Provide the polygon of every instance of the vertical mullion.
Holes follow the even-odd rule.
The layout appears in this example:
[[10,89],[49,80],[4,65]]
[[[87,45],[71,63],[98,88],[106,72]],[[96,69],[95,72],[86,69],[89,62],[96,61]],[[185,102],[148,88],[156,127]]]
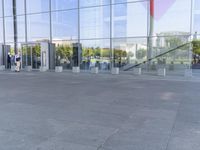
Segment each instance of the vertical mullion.
[[[28,44],[27,46],[28,42],[27,29],[27,5],[26,0],[24,0],[24,11],[25,17],[24,15],[25,21],[25,46],[26,50],[25,48],[26,52],[26,66],[28,66]],[[23,48],[23,47],[22,46],[22,48]]]
[[83,57],[79,55],[82,53],[80,53],[81,49],[81,47],[80,43],[81,45],[80,40],[80,0],[78,0],[78,65],[80,68],[81,61],[80,63],[81,59],[80,57]]
[[16,4],[16,0],[11,1],[13,2],[13,6],[12,4],[13,8],[13,21],[14,35],[14,47],[15,53],[18,53],[18,44],[17,46],[18,42],[18,38],[17,25],[17,19]]
[[193,0],[191,0],[191,7],[190,14],[191,12],[190,19],[190,33],[192,36],[193,28]]
[[78,0],[78,43],[80,43],[80,0]]
[[[190,40],[192,40],[193,25],[193,0],[191,0],[191,9],[190,14],[191,12],[190,21]],[[188,60],[190,64],[188,67],[190,67],[187,69],[192,69],[191,63],[192,61],[192,44],[190,44],[190,47],[188,51]]]
[[112,42],[112,36],[113,30],[112,32],[113,28],[112,26],[113,26],[112,20],[113,22],[113,18],[112,14],[113,16],[112,10],[113,12],[112,0],[110,0],[110,45],[111,57],[110,55],[111,59],[110,57],[111,61],[110,59],[111,64],[111,68],[115,67],[114,66],[114,54]]
[[2,0],[2,13],[3,21],[2,19],[3,23],[3,42],[4,46],[6,43],[5,30],[5,16],[4,9],[5,11],[4,6],[4,0]]
[[51,4],[51,0],[49,0],[49,16],[50,30],[50,43],[52,43],[52,11]]

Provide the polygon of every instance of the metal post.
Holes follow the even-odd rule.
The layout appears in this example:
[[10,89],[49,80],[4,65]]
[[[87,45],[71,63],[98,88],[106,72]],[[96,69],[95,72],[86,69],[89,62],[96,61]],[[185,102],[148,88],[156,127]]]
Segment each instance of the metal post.
[[80,0],[78,0],[78,66],[80,67],[81,62],[80,61],[81,59],[79,58],[83,56],[80,56],[81,51],[80,53],[81,50],[80,43],[81,45],[80,40]]
[[52,43],[52,13],[51,10],[52,12],[51,4],[51,0],[49,0],[49,14],[50,28],[50,43]]
[[[149,30],[148,41],[147,45],[148,43],[148,45],[147,60],[152,58],[152,52],[153,46],[152,39],[153,41],[152,37],[153,39],[154,25],[154,0],[150,0],[150,8],[149,6],[150,10],[150,14],[149,15],[150,19]],[[151,62],[148,62],[148,70],[150,67]]]
[[113,26],[112,20],[113,22],[113,15],[112,17],[113,12],[112,14],[113,9],[112,11],[113,7],[112,6],[112,0],[110,0],[110,52],[111,50],[110,55],[110,57],[111,61],[110,59],[111,67],[110,69],[114,68],[114,52],[112,42],[112,31],[113,33],[112,29],[113,30],[112,24]]
[[3,24],[3,42],[4,46],[6,43],[5,30],[5,19],[4,6],[4,0],[2,0],[2,10]]
[[33,48],[31,44],[30,51],[31,62],[31,66],[33,69],[33,61],[32,58],[33,60],[32,56],[33,58],[32,53],[32,48]]
[[26,4],[26,0],[24,0],[24,9],[25,19],[24,17],[25,21],[25,42],[26,56],[26,66],[28,66],[28,47],[27,42],[28,44],[27,30],[27,11]]
[[17,23],[16,8],[16,0],[11,1],[13,2],[13,20],[14,34],[14,50],[17,55],[18,52],[18,46],[17,48],[18,38],[17,27]]
[[[190,14],[191,12],[190,21],[190,42],[192,39],[193,25],[193,0],[191,0],[191,10]],[[193,56],[192,48],[192,44],[190,44],[190,48],[188,50],[188,55],[189,59],[188,57],[189,61],[188,59],[189,63],[188,69],[192,69],[192,54]]]

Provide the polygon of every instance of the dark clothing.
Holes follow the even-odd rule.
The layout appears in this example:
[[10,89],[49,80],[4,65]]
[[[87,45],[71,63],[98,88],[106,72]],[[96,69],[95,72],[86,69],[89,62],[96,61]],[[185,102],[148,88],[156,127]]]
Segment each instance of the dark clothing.
[[9,54],[7,57],[7,69],[10,69],[11,67],[11,56]]
[[9,54],[7,57],[7,62],[10,63],[11,63],[11,58]]

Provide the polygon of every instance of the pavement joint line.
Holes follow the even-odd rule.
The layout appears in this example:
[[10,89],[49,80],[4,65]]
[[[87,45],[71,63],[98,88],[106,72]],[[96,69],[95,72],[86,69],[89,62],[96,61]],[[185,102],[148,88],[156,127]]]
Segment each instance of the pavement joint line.
[[114,135],[118,133],[120,129],[119,127],[118,129],[117,129],[106,138],[102,144],[97,147],[97,150],[99,150],[104,147],[104,146],[108,140],[109,139]]
[[156,76],[147,75],[141,76],[137,76],[121,74],[121,75],[114,76],[110,74],[102,74],[94,75],[87,73],[86,73],[75,75],[72,73],[64,73],[58,74],[50,72],[43,73],[37,72],[32,73],[22,72],[18,73],[12,72],[0,72],[0,75],[19,75],[34,76],[47,75],[51,74],[51,76],[57,75],[56,76],[58,79],[59,77],[60,76],[64,77],[62,76],[68,77],[66,76],[79,77],[87,77],[85,76],[92,77],[97,77],[108,78],[119,79],[124,78],[132,80],[141,80],[158,81],[166,81],[183,82],[200,82],[200,78],[196,77],[189,78],[183,77],[171,76],[163,78]]
[[176,112],[176,114],[173,125],[171,131],[169,135],[169,137],[167,141],[167,144],[165,150],[169,150],[168,149],[170,142],[171,138],[172,140],[173,134],[177,120],[177,117],[180,111],[181,106],[182,102],[182,99],[179,103],[178,108]]

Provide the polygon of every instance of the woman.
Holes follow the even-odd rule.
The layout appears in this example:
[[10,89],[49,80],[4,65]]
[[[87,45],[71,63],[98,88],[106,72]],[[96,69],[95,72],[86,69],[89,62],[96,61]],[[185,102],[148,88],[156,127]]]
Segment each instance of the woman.
[[21,59],[19,54],[16,54],[15,57],[15,63],[16,65],[15,72],[20,72],[20,61]]

